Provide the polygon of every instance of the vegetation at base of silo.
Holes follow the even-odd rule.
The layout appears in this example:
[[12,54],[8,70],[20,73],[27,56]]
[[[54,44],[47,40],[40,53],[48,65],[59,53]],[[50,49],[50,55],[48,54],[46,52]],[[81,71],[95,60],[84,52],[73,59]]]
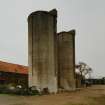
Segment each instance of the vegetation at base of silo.
[[0,85],[0,94],[7,94],[20,95],[41,95],[39,91],[35,89],[33,90],[31,90],[31,89],[27,87],[28,88],[21,88],[23,87],[20,88],[17,86],[9,84],[10,85]]

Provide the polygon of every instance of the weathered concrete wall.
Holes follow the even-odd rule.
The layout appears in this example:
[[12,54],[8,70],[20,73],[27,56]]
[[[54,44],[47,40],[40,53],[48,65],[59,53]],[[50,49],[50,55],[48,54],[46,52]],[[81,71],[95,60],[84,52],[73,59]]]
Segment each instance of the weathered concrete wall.
[[80,74],[76,73],[76,88],[80,88],[83,87],[82,84],[82,76]]
[[65,90],[74,90],[75,88],[76,83],[75,82],[75,32],[73,29],[72,31],[66,32],[64,32],[58,33],[58,84],[59,88],[61,88]]
[[57,92],[57,43],[56,27],[57,19],[56,21],[57,15],[57,11],[55,10],[53,10],[49,12],[43,11],[37,11],[29,15],[28,20],[28,29],[29,35],[28,33],[29,39],[29,58],[29,86],[35,86],[39,89],[43,90],[43,88],[48,88],[50,92]]

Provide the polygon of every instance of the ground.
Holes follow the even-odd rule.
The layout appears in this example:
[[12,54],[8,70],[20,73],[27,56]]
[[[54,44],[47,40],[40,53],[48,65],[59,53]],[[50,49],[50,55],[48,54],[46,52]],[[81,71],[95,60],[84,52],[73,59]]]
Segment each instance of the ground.
[[62,93],[54,95],[55,94],[50,95],[36,96],[22,96],[10,95],[0,94],[0,105],[105,105],[105,85],[96,85],[88,88],[80,89],[76,90],[78,91],[72,92]]

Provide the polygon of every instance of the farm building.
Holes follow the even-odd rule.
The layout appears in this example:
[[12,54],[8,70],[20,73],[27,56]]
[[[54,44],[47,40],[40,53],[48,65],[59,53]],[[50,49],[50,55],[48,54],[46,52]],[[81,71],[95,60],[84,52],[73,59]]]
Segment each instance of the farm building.
[[0,61],[0,83],[1,85],[5,85],[6,83],[6,85],[11,84],[17,85],[28,86],[28,67],[26,66],[15,64],[4,62]]

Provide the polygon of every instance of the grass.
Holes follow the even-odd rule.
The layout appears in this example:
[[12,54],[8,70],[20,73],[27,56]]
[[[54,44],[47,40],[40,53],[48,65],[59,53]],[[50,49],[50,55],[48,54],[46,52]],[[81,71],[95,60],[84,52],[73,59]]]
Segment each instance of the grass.
[[91,97],[90,100],[91,98],[91,102],[93,102],[93,105],[105,105],[105,95],[103,95],[99,97]]
[[86,103],[80,102],[82,103],[69,103],[65,105],[105,105],[105,95],[103,95],[99,97],[88,97],[84,100],[85,102]]
[[93,104],[86,104],[80,103],[76,103],[74,104],[70,103],[65,105],[95,105]]

